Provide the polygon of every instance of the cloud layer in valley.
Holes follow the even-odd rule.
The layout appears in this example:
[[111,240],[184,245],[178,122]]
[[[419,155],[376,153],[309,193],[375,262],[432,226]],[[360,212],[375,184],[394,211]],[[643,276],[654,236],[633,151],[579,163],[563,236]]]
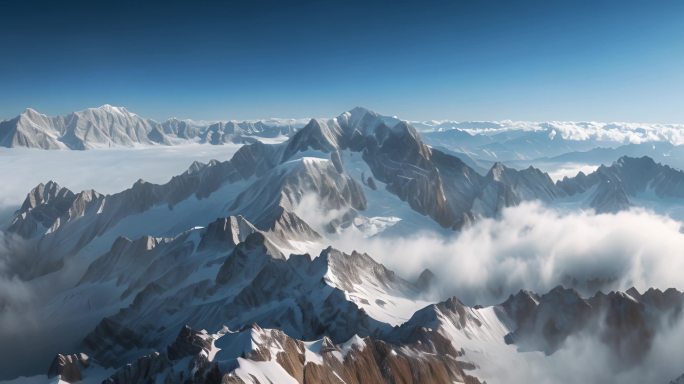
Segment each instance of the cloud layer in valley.
[[479,373],[481,377],[492,383],[500,382],[500,378],[505,377],[507,383],[516,384],[536,383],[545,384],[566,383],[564,384],[609,383],[631,384],[654,383],[666,384],[684,373],[684,368],[681,363],[683,349],[681,342],[684,338],[684,319],[680,316],[676,323],[662,327],[660,332],[656,333],[650,348],[639,362],[631,364],[625,364],[617,359],[614,351],[601,341],[597,334],[591,331],[569,337],[561,349],[548,356],[540,352],[517,352],[509,346],[490,350],[491,355]]
[[[366,238],[358,231],[344,231],[341,235],[331,236],[332,245],[346,251],[362,251],[404,276],[414,277],[427,267],[438,276],[441,298],[455,295],[468,304],[496,304],[521,288],[544,293],[560,284],[576,288],[584,294],[592,294],[599,290],[625,290],[633,286],[642,291],[651,287],[684,289],[684,236],[681,222],[641,209],[635,209],[614,214],[595,214],[590,211],[563,213],[538,203],[526,203],[519,206],[505,209],[499,219],[481,219],[472,226],[450,236],[428,232],[421,232],[401,237],[388,237],[378,236]],[[312,223],[320,225],[320,218],[330,218],[331,211],[323,215],[311,209],[300,210]]]
[[[536,202],[505,209],[499,219],[483,219],[461,232],[448,236],[431,232],[422,232],[402,237],[394,236],[365,238],[363,233],[349,229],[331,237],[334,246],[348,252],[354,250],[366,252],[402,276],[414,278],[426,267],[437,275],[437,299],[455,296],[470,305],[501,303],[510,294],[522,289],[545,293],[559,284],[576,288],[585,295],[592,295],[598,290],[625,290],[633,286],[642,291],[651,287],[684,289],[684,235],[681,222],[641,209],[635,209],[614,214],[596,214],[590,211],[562,213]],[[481,361],[482,370],[473,373],[493,382],[504,376],[511,383],[592,383],[615,382],[630,384],[649,382],[666,383],[684,373],[681,363],[684,319],[680,315],[674,323],[662,324],[643,360],[626,366],[607,345],[601,342],[596,330],[588,329],[567,339],[561,349],[548,357],[540,352],[518,352],[515,347],[495,343],[487,346]],[[318,228],[342,212],[316,212],[313,200],[309,196],[303,200],[307,206],[296,211]]]

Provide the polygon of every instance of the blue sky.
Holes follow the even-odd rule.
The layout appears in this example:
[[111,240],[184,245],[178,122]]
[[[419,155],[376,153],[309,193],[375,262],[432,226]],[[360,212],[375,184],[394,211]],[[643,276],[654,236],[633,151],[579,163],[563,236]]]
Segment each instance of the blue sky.
[[500,120],[583,120],[665,122],[684,122],[684,1],[486,1],[201,1],[0,1],[0,118],[10,118],[29,106],[51,115],[103,104],[122,105],[139,114],[158,119],[173,116],[200,119],[331,116],[358,105],[407,119]]

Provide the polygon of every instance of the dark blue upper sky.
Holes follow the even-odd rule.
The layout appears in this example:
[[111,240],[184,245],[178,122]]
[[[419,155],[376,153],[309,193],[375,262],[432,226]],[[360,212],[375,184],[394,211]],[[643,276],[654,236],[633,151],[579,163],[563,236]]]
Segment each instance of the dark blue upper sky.
[[409,119],[456,119],[581,120],[669,122],[684,122],[684,1],[526,1],[226,1],[0,1],[0,118],[10,118],[29,106],[52,115],[106,103],[125,106],[142,115],[159,119],[174,116],[201,119],[331,116],[358,105]]

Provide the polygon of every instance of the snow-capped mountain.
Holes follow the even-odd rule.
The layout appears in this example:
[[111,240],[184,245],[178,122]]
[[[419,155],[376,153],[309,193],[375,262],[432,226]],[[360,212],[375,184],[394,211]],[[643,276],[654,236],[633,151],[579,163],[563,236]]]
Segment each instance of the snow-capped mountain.
[[571,174],[563,171],[568,168],[595,168],[602,164],[609,164],[622,156],[637,157],[648,156],[660,163],[680,169],[684,168],[684,129],[681,124],[597,123],[599,122],[516,122],[512,121],[480,122],[429,121],[412,123],[419,131],[427,144],[444,151],[454,154],[482,174],[495,162],[502,162],[515,168],[525,168],[531,165],[552,173],[564,172],[556,180]]
[[104,148],[120,146],[129,147],[139,145],[169,145],[187,142],[197,142],[213,144],[221,144],[227,142],[240,142],[258,137],[271,138],[289,135],[304,124],[300,120],[290,119],[238,122],[234,121],[210,123],[197,122],[173,118],[160,123],[128,111],[126,108],[104,105],[97,108],[90,108],[63,116],[49,117],[29,108],[13,119],[0,122],[0,146],[9,147],[22,147],[46,149],[64,149],[81,150],[95,148]]
[[83,149],[95,147],[105,147],[116,145],[131,146],[135,144],[168,144],[168,140],[155,122],[136,115],[121,107],[114,107],[108,104],[101,107],[88,109],[63,116],[49,117],[29,108],[14,119],[2,122],[0,126],[1,145],[9,147],[24,147],[48,149]]
[[[204,131],[178,120],[157,125],[113,106],[80,115],[113,125],[139,124],[138,139],[156,130],[164,137],[222,143],[237,132],[247,135],[291,135],[281,143],[252,142],[241,147],[229,162],[195,163],[163,185],[140,180],[124,191],[105,195],[92,190],[75,192],[49,181],[32,189],[4,232],[2,249],[10,250],[0,269],[40,297],[24,302],[0,303],[0,307],[27,312],[38,326],[22,335],[29,352],[18,359],[32,362],[30,375],[47,372],[49,379],[70,382],[144,383],[151,382],[239,383],[296,382],[500,382],[504,362],[562,354],[570,340],[587,336],[601,340],[619,361],[637,364],[681,321],[684,295],[676,289],[599,293],[585,298],[572,289],[573,276],[565,276],[564,285],[545,293],[519,292],[500,304],[481,306],[439,296],[437,277],[427,269],[415,277],[401,276],[364,251],[364,241],[355,244],[356,252],[343,252],[330,246],[331,239],[357,233],[356,239],[401,236],[427,230],[452,236],[480,220],[497,218],[506,208],[533,200],[556,206],[612,212],[643,204],[646,196],[673,204],[684,202],[684,173],[645,158],[623,158],[594,172],[555,182],[545,173],[533,167],[518,170],[497,161],[483,175],[449,151],[425,144],[413,124],[357,107],[332,119],[313,119],[295,131],[272,130],[264,123],[245,124],[219,123]],[[90,127],[87,123],[68,124],[36,114],[18,131],[33,132],[31,143],[66,145],[59,127]],[[37,142],[34,127],[52,124],[55,133]],[[2,359],[0,368],[10,370],[12,361]],[[119,120],[108,120],[98,115],[121,115]],[[75,136],[87,148],[82,129]]]
[[594,172],[588,175],[581,172],[574,178],[565,178],[556,184],[569,195],[587,195],[590,200],[590,206],[602,212],[613,212],[628,208],[642,197],[646,195],[661,199],[684,199],[684,172],[656,163],[649,157],[636,158],[622,157],[610,166],[601,166]]

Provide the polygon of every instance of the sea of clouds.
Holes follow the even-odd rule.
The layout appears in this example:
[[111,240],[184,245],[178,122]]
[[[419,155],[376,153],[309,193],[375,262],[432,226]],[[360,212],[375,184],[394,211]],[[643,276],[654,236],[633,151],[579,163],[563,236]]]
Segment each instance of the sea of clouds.
[[412,122],[419,129],[425,131],[452,129],[456,128],[474,134],[491,135],[504,132],[519,131],[547,131],[554,135],[558,135],[567,140],[590,140],[612,142],[624,144],[638,144],[646,142],[668,142],[674,145],[684,145],[684,124],[676,124],[637,123],[617,122],[606,123],[602,122],[583,122],[561,121],[536,122],[503,120],[504,121],[472,121],[468,122],[442,121]]
[[[642,291],[651,287],[684,289],[684,235],[681,222],[647,210],[637,208],[613,214],[596,214],[592,211],[560,211],[536,202],[528,202],[515,207],[506,208],[498,219],[486,218],[477,221],[471,226],[447,236],[429,231],[418,231],[411,235],[366,237],[359,231],[346,231],[328,237],[333,246],[348,252],[355,250],[367,253],[401,275],[412,278],[427,268],[438,276],[440,298],[454,296],[471,305],[488,305],[500,303],[510,294],[522,289],[544,293],[559,285],[572,287],[589,296],[597,291],[626,290],[633,286]],[[318,212],[311,206],[296,211],[306,220],[315,223],[328,219],[335,212]]]

